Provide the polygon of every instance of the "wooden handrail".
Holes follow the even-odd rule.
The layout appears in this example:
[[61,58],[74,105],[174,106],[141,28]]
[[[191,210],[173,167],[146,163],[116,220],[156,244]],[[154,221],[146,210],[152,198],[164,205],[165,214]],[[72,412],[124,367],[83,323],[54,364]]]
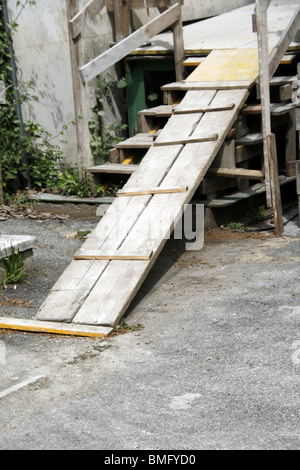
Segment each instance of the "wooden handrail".
[[115,45],[110,49],[106,51],[79,69],[80,75],[83,83],[86,83],[124,58],[142,44],[150,40],[154,36],[166,29],[178,23],[181,17],[181,5],[177,3],[161,14]]

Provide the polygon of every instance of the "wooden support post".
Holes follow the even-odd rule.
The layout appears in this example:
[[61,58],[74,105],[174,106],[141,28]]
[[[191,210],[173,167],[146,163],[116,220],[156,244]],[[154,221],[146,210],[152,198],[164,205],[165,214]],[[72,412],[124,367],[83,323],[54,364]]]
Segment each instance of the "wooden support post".
[[271,180],[273,208],[274,221],[275,231],[275,236],[281,236],[283,232],[282,206],[280,188],[279,179],[277,158],[276,143],[276,139],[274,134],[270,134],[267,136],[267,140],[269,159],[269,163]]
[[[181,6],[180,8],[180,12],[178,20],[173,27],[174,49],[174,57],[175,65],[176,81],[181,81],[185,79],[184,72],[184,67],[183,63],[185,59],[185,52],[184,45],[183,30],[182,21]],[[179,2],[176,0],[170,0],[170,5],[172,6]]]
[[114,0],[114,8],[115,30],[115,41],[118,42],[130,35],[132,31],[131,16],[131,9],[130,0]]
[[266,201],[267,207],[272,207],[272,200],[270,180],[269,155],[267,136],[271,134],[270,100],[269,78],[269,54],[268,35],[267,12],[267,0],[256,0],[256,27],[257,31],[258,53],[260,77],[260,91],[262,110],[262,124],[264,147],[264,168],[266,192]]
[[72,38],[75,39],[81,32],[85,25],[88,20],[92,20],[100,11],[104,5],[105,0],[90,0],[86,6],[76,14],[72,18],[69,23],[70,31],[71,29]]
[[76,2],[73,0],[66,0],[66,4],[68,24],[69,43],[70,51],[71,68],[73,88],[74,105],[77,139],[77,147],[78,155],[77,160],[78,168],[82,169],[93,165],[93,159],[90,147],[90,135],[88,127],[88,115],[86,91],[84,86],[81,81],[78,68],[83,61],[82,52],[80,46],[80,35],[73,40],[73,30],[70,21],[76,14]]

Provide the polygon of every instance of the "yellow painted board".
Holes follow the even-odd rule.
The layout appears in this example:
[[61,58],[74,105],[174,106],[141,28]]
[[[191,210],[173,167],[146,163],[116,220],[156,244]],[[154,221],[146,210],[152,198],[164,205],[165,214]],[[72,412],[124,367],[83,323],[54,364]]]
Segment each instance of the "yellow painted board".
[[208,56],[191,74],[185,81],[188,82],[211,82],[234,81],[239,81],[254,80],[258,78],[259,74],[259,66],[257,49],[230,49],[226,50],[213,50]]
[[112,331],[111,327],[88,325],[83,325],[68,323],[45,321],[41,321],[26,319],[11,318],[5,317],[0,317],[0,329],[14,330],[38,333],[43,333],[74,336],[97,337],[103,338],[108,336]]

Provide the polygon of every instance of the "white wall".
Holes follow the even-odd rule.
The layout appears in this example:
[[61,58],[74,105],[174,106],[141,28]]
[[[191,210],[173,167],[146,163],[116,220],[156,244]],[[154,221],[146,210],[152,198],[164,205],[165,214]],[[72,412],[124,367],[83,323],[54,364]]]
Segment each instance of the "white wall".
[[[32,101],[23,106],[24,120],[31,119],[37,122],[54,136],[60,133],[62,126],[67,124],[74,119],[74,111],[69,49],[65,7],[65,2],[61,0],[37,0],[35,5],[25,7],[18,18],[21,8],[16,6],[16,0],[8,0],[9,15],[11,20],[17,18],[18,28],[16,33],[12,34],[18,70],[19,83],[33,80],[37,88],[32,92],[39,98],[38,102]],[[63,137],[60,136],[52,142],[58,141],[62,138],[69,142],[63,147],[66,153],[70,158],[76,150],[77,144],[73,126],[71,124]]]
[[254,2],[256,0],[184,0],[182,12],[183,21],[188,21],[196,19],[200,19],[221,14]]
[[[70,165],[75,166],[80,160],[78,153],[76,129],[74,125],[69,124],[75,117],[67,20],[65,0],[36,0],[36,5],[26,5],[17,19],[18,27],[17,32],[13,34],[14,46],[19,74],[19,81],[26,82],[32,80],[37,84],[34,93],[39,98],[38,102],[32,101],[23,107],[24,120],[31,119],[39,123],[54,136],[58,136],[53,142],[58,144],[62,138],[68,142],[61,145]],[[87,24],[81,38],[82,56],[82,65],[86,63],[107,49],[113,40],[113,20],[104,7],[99,15],[91,22]],[[250,0],[186,0],[183,9],[183,20],[189,20],[214,15],[252,2]],[[106,120],[120,125],[125,113],[121,96],[116,95],[113,100],[112,106],[107,109]],[[94,104],[93,91],[96,82],[95,80],[86,85],[86,95],[88,102],[88,113]],[[15,19],[20,11],[20,6],[16,7],[16,0],[7,0],[11,20]],[[148,21],[144,9],[134,13],[133,17],[136,23]],[[78,11],[87,4],[88,0],[74,0]],[[69,125],[63,136],[59,135],[64,125]],[[109,74],[116,75],[115,69],[110,69]],[[123,71],[117,68],[119,79]],[[158,11],[152,11],[153,16]]]

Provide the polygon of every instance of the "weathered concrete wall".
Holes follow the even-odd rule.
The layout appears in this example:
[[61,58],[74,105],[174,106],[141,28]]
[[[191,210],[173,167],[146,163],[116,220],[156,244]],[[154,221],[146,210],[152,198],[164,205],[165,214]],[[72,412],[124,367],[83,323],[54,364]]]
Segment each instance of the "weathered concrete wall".
[[190,21],[196,19],[200,19],[221,14],[254,2],[254,0],[185,0],[182,12],[183,17],[183,21]]
[[76,149],[76,135],[72,125],[68,127],[63,137],[59,134],[62,128],[74,119],[74,112],[68,36],[66,19],[65,2],[60,0],[51,0],[51,2],[40,0],[35,5],[27,6],[21,11],[21,7],[16,7],[16,0],[8,0],[9,15],[11,20],[17,18],[18,27],[17,32],[13,34],[13,38],[20,83],[27,82],[31,80],[35,82],[36,88],[33,93],[39,98],[38,102],[32,101],[23,106],[24,120],[31,119],[37,122],[54,136],[59,135],[53,142],[58,142],[62,138],[69,142],[63,146],[67,156],[72,159]]

